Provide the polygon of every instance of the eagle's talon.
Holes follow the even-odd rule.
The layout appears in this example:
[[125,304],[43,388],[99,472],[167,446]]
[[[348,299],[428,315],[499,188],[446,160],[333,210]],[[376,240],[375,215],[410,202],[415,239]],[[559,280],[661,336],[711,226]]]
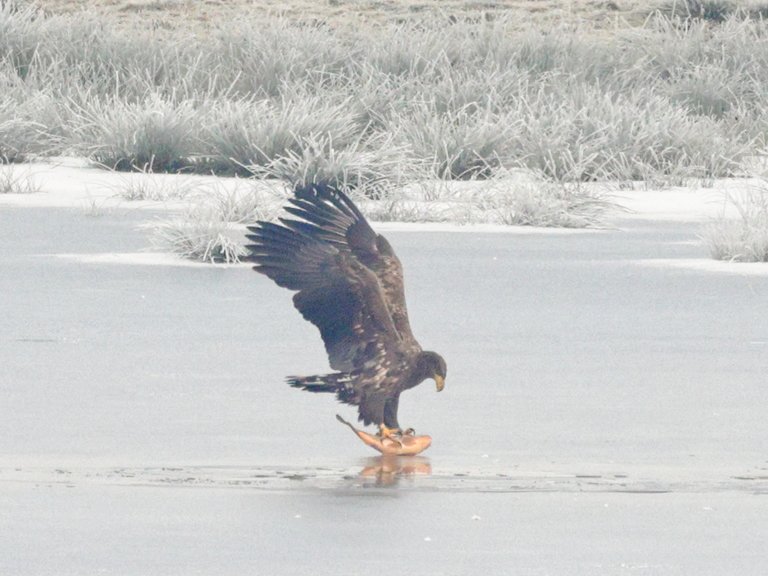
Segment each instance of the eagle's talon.
[[388,438],[403,445],[399,440],[400,437],[402,437],[402,431],[398,428],[389,428],[383,424],[380,424],[379,429],[379,437],[383,439],[387,439]]

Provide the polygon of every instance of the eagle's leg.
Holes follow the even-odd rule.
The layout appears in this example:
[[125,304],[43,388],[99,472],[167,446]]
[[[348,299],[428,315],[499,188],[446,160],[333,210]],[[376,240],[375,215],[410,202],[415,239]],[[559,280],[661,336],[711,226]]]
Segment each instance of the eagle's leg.
[[379,436],[383,438],[387,438],[396,439],[402,435],[402,431],[398,428],[392,428],[388,427],[384,422],[379,425]]
[[390,438],[399,442],[398,437],[402,436],[402,432],[397,419],[398,399],[400,398],[396,397],[385,400],[383,415],[383,421],[380,425],[380,431],[379,435],[383,438]]

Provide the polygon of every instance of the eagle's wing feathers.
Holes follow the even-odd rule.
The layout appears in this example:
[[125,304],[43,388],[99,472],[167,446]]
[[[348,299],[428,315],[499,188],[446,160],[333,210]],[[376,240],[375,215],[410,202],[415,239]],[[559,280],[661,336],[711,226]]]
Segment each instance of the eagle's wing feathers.
[[328,242],[344,238],[344,246],[366,267],[373,271],[383,292],[384,300],[400,338],[405,344],[416,350],[420,348],[412,333],[409,322],[404,292],[404,282],[402,266],[396,254],[386,238],[376,233],[354,203],[343,192],[320,187],[297,190],[296,198],[290,201],[293,205],[289,210],[293,214],[322,226]]
[[[332,366],[335,370],[348,371],[358,368],[370,360],[379,360],[400,337],[385,301],[385,297],[377,275],[357,258],[347,244],[346,231],[354,223],[347,213],[334,210],[335,206],[303,202],[299,199],[291,212],[304,220],[281,219],[281,224],[261,223],[249,228],[251,260],[256,263],[255,269],[267,275],[280,286],[298,291],[294,296],[294,304],[304,317],[319,328]],[[315,212],[308,210],[316,206]]]

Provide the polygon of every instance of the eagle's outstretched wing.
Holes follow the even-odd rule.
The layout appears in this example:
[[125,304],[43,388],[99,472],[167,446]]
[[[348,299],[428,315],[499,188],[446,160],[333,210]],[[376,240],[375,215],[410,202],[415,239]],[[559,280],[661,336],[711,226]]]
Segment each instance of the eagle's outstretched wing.
[[336,235],[344,237],[346,246],[361,263],[374,272],[382,289],[384,300],[400,338],[406,345],[420,349],[411,331],[405,299],[403,271],[400,261],[386,238],[375,232],[354,203],[342,191],[323,186],[314,186],[298,190],[287,211],[323,229],[335,229]]
[[296,191],[286,210],[300,219],[280,218],[280,224],[261,222],[249,229],[251,259],[255,264],[254,269],[265,274],[281,286],[298,291],[293,298],[294,304],[304,317],[319,328],[333,369],[350,372],[371,360],[382,361],[387,354],[403,348],[420,350],[410,330],[404,298],[402,268],[389,243],[374,232],[361,213],[343,192],[323,185],[311,185]]

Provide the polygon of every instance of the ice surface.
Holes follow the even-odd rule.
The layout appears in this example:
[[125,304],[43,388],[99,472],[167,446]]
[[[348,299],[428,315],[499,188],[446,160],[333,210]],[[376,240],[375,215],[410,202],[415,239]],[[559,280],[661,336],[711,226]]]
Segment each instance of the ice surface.
[[768,535],[768,386],[768,277],[653,265],[647,262],[705,259],[697,222],[624,219],[619,229],[571,234],[510,234],[392,229],[386,233],[404,263],[412,327],[424,347],[440,351],[449,362],[446,389],[438,395],[429,383],[403,395],[400,422],[434,438],[419,470],[375,459],[333,416],[354,417],[354,411],[325,396],[302,393],[283,385],[283,376],[328,370],[319,335],[291,307],[290,294],[245,267],[163,265],[164,256],[98,258],[149,253],[146,235],[138,227],[154,214],[120,207],[93,218],[80,208],[3,206],[0,217],[0,574],[358,574],[375,572],[426,574],[765,574]]

